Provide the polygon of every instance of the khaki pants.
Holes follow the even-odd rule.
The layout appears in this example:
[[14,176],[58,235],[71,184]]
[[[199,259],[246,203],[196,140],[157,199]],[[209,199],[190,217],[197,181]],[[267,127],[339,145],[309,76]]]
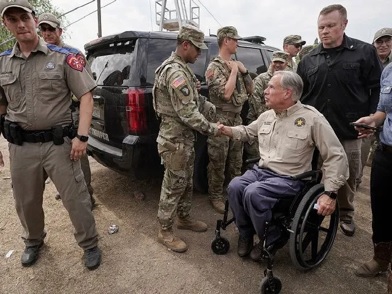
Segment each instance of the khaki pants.
[[71,140],[68,138],[64,138],[65,142],[61,145],[54,145],[53,142],[41,143],[25,143],[21,146],[13,144],[9,144],[11,176],[13,185],[13,191],[17,212],[24,231],[22,237],[24,239],[26,246],[34,246],[41,242],[44,231],[44,213],[42,205],[43,201],[44,182],[47,174],[53,182],[60,194],[64,206],[67,210],[75,230],[75,238],[79,246],[84,249],[88,249],[96,246],[98,242],[98,236],[95,225],[95,221],[91,211],[91,203],[90,198],[81,168],[80,161],[75,162],[70,160],[69,156],[71,148]]

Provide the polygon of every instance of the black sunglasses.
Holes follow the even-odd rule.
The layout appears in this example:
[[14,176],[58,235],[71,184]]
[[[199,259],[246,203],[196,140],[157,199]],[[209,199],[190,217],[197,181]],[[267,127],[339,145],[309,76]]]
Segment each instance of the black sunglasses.
[[297,48],[301,48],[302,46],[302,44],[292,44]]

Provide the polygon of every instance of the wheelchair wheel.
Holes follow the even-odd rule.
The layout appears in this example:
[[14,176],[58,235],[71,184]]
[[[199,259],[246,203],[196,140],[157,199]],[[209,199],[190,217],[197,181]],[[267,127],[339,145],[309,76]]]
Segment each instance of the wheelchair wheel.
[[211,244],[211,248],[214,253],[218,255],[224,255],[229,251],[230,245],[229,241],[225,238],[223,237],[219,237],[215,239],[214,239]]
[[293,232],[290,237],[289,243],[290,255],[293,263],[295,267],[301,270],[306,270],[311,269],[319,265],[327,256],[333,244],[337,231],[339,220],[338,209],[338,205],[336,202],[336,208],[334,213],[326,217],[318,215],[314,206],[317,202],[318,198],[322,195],[324,188],[322,184],[317,184],[307,192],[301,201],[295,213],[292,223],[291,228]]
[[261,290],[261,294],[275,294],[280,293],[280,292],[282,288],[282,284],[279,278],[275,277],[264,277],[261,281],[260,286]]

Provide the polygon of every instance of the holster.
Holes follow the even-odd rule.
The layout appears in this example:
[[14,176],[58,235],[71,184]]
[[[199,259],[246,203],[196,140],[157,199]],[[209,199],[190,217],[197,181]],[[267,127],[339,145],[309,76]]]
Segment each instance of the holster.
[[54,145],[62,145],[64,142],[64,131],[62,126],[56,126],[52,128],[53,141]]

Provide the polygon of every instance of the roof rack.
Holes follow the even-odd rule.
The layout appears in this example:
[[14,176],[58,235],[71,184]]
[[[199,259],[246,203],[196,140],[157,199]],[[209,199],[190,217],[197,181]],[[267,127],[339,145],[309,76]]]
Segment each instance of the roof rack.
[[260,44],[264,44],[264,41],[266,41],[266,38],[261,36],[249,36],[247,37],[243,37],[242,40],[247,41],[253,43]]

